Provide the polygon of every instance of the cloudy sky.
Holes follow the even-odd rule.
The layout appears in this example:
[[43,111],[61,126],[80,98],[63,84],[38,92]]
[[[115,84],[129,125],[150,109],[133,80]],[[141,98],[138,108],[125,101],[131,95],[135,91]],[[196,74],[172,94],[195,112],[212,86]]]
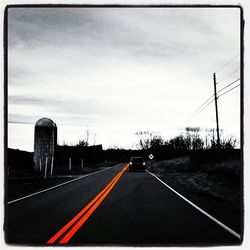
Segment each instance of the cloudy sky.
[[[139,130],[146,130],[158,132],[166,139],[179,134],[185,126],[200,126],[204,128],[215,128],[214,102],[197,115],[192,115],[213,93],[213,73],[216,72],[218,91],[239,78],[240,22],[240,10],[236,8],[49,8],[10,8],[8,14],[8,147],[33,151],[34,124],[39,118],[46,117],[51,118],[58,126],[58,140],[61,145],[64,141],[73,144],[86,137],[86,129],[90,132],[89,144],[100,143],[106,148],[113,145],[126,148],[134,146],[137,140],[135,132]],[[238,87],[218,99],[220,126],[228,136],[232,135],[239,139],[240,131],[240,88]],[[238,80],[232,87],[240,83]],[[230,88],[226,88],[221,94]]]

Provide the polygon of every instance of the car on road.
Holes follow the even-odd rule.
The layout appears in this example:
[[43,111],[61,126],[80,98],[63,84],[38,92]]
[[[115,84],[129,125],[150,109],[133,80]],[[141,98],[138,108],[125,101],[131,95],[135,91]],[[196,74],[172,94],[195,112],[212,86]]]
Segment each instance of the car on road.
[[145,171],[146,167],[146,165],[145,161],[143,157],[131,157],[131,159],[129,163],[129,171]]

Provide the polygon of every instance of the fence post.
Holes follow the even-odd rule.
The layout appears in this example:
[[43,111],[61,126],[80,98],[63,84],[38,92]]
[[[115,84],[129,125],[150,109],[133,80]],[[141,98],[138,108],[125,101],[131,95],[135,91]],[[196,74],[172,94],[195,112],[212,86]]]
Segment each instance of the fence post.
[[71,158],[69,158],[69,171],[71,171]]
[[40,171],[42,171],[42,167],[41,158],[39,160],[39,167]]
[[44,178],[45,179],[46,179],[47,171],[48,158],[46,157],[45,167]]
[[52,155],[51,163],[51,167],[50,176],[52,176],[53,171],[53,167],[54,157]]
[[83,168],[83,159],[81,159],[81,168]]

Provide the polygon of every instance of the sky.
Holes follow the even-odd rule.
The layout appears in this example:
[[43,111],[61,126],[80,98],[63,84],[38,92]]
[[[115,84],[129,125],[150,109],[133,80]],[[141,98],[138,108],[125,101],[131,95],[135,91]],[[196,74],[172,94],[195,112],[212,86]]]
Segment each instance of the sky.
[[[204,128],[216,128],[214,101],[203,110],[192,115],[214,92],[213,73],[216,72],[217,88],[221,94],[240,83],[239,81],[222,91],[229,84],[240,77],[240,10],[236,8],[94,8],[9,8],[8,13],[8,147],[29,151],[33,151],[34,141],[34,126],[37,120],[43,117],[48,117],[56,123],[58,128],[58,143],[76,144],[80,139],[86,139],[86,131],[89,131],[89,145],[102,144],[104,148],[116,146],[126,148],[135,148],[137,142],[136,131],[154,131],[166,139],[177,136],[187,125]],[[240,88],[238,87],[218,98],[219,124],[225,135],[240,138]]]

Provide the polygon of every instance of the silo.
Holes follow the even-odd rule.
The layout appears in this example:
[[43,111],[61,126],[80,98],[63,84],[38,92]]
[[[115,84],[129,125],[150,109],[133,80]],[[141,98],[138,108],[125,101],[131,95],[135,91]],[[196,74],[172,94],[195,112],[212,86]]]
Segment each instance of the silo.
[[47,164],[48,168],[50,166],[52,161],[52,156],[54,159],[55,153],[55,151],[57,143],[57,128],[56,123],[54,123],[51,119],[47,118],[42,118],[37,121],[35,125],[34,138],[34,170],[37,171],[44,170],[46,162],[46,157],[47,159]]

